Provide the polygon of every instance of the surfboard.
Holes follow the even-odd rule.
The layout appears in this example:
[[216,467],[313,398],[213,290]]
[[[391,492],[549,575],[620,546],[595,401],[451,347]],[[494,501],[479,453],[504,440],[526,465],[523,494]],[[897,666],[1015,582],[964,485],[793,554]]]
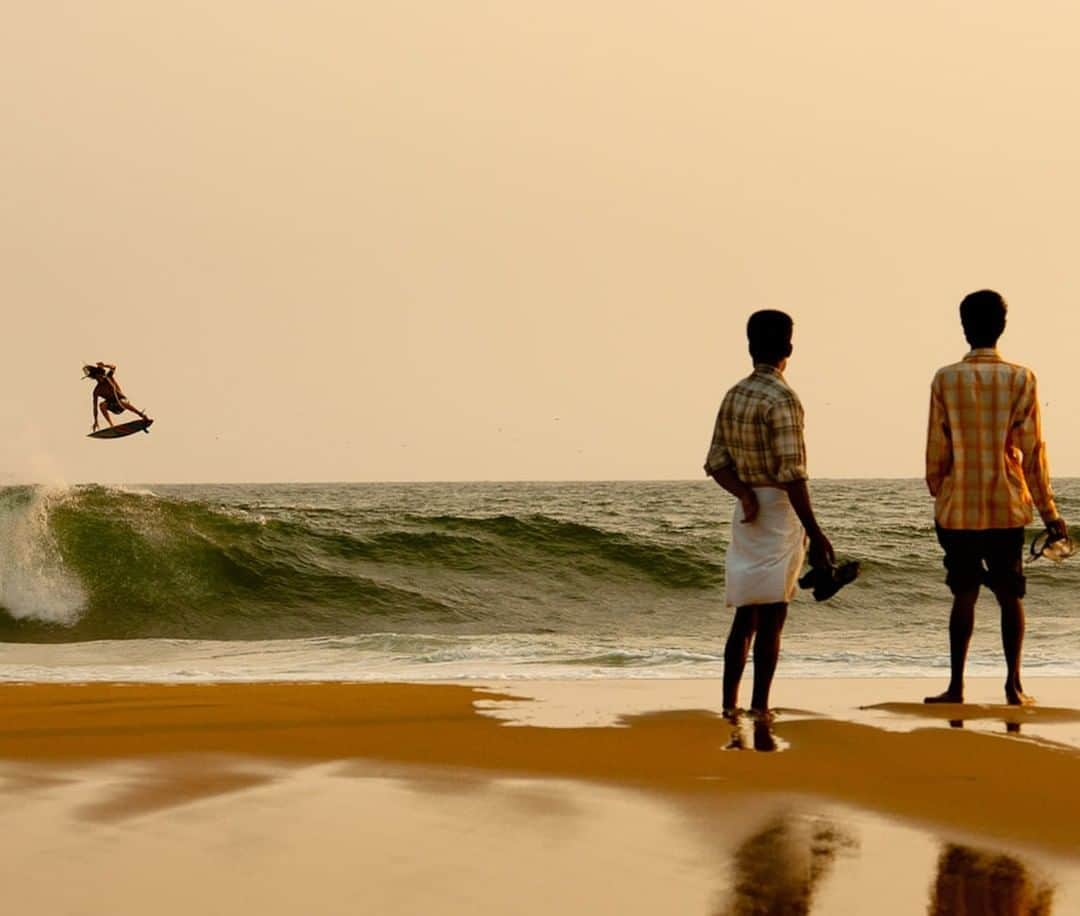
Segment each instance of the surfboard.
[[154,421],[150,419],[139,419],[132,421],[100,429],[87,435],[89,438],[108,439],[125,437],[137,432],[147,432]]

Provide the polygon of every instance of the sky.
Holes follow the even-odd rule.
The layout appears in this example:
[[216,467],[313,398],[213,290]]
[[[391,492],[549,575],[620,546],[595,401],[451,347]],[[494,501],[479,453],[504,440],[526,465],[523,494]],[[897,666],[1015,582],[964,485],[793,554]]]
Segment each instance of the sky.
[[[1075,248],[1080,196],[1080,9],[1070,2],[731,2],[342,0],[37,1],[9,9],[0,43],[0,114],[3,120],[0,250],[8,388],[0,403],[0,480],[133,482],[622,479],[698,478],[722,393],[749,370],[744,321],[755,308],[783,308],[796,319],[795,350],[786,375],[805,405],[812,477],[912,477],[921,475],[929,381],[935,369],[964,355],[956,305],[969,290],[998,288],[1011,304],[1002,354],[1036,369],[1053,474],[1080,476],[1080,431],[1073,399],[1080,325]],[[84,362],[113,362],[127,396],[157,419],[150,436],[91,441],[91,383],[79,379]]]

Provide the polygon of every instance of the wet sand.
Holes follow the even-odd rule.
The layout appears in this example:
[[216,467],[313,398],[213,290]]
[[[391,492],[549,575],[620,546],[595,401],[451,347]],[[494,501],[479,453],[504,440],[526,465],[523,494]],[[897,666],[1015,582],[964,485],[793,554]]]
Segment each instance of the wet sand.
[[7,829],[0,843],[0,870],[8,897],[26,911],[50,913],[207,912],[441,912],[751,912],[759,902],[797,912],[964,912],[986,896],[1019,901],[1001,912],[1064,912],[1077,905],[1080,862],[1080,682],[1057,680],[1028,684],[1046,705],[1017,711],[996,704],[990,682],[969,688],[970,705],[929,710],[913,701],[934,690],[924,681],[781,681],[775,689],[779,718],[769,729],[745,719],[735,727],[717,716],[713,681],[633,681],[446,684],[0,685],[0,807]]

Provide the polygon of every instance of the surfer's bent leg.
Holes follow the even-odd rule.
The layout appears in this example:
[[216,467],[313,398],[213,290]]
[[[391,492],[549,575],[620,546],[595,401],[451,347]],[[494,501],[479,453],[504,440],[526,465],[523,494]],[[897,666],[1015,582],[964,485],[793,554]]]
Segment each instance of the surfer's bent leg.
[[146,414],[141,411],[132,404],[126,399],[121,399],[119,403],[126,410],[133,412],[143,419],[147,419]]

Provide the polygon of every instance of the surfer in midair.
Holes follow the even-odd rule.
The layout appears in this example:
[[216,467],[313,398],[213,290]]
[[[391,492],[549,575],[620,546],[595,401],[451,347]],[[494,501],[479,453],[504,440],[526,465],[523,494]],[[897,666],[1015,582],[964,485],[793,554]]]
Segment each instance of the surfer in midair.
[[110,427],[114,425],[110,414],[120,414],[127,410],[134,412],[144,420],[148,419],[147,415],[136,407],[126,398],[115,377],[116,366],[98,361],[97,365],[84,365],[82,377],[94,379],[96,383],[92,393],[93,407],[93,432],[99,429],[98,406],[99,397],[103,402],[102,412]]

